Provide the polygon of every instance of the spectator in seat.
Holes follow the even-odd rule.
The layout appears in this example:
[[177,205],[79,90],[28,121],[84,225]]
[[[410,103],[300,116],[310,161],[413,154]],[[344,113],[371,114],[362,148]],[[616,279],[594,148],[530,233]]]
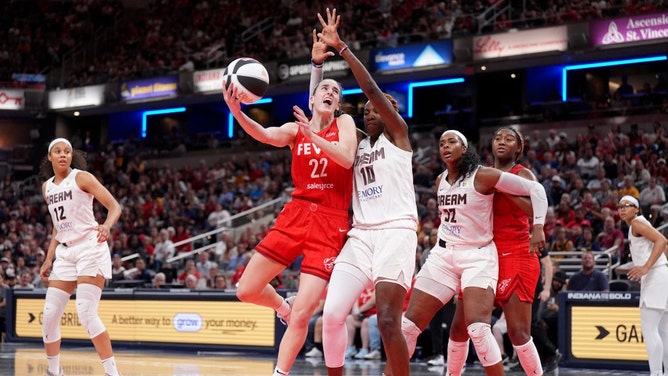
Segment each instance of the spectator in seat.
[[601,271],[595,268],[596,265],[594,253],[589,251],[583,254],[581,259],[582,265],[582,269],[570,278],[568,284],[568,291],[609,291],[609,281],[607,276]]
[[620,258],[625,259],[625,249],[624,234],[620,229],[616,227],[614,218],[611,216],[607,216],[604,221],[604,228],[602,232],[597,235],[599,241],[601,245],[602,250],[606,251],[613,247],[617,246],[617,249],[612,252],[612,264],[616,263]]

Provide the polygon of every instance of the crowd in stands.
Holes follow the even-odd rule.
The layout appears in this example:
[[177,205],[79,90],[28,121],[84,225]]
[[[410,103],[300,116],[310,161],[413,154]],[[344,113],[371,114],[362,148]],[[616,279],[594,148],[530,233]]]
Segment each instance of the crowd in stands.
[[[86,51],[85,58],[74,59],[65,67],[69,73],[64,86],[72,87],[173,74],[183,70],[197,70],[224,66],[235,57],[248,56],[268,61],[309,56],[311,44],[308,40],[316,23],[315,15],[331,4],[303,0],[264,2],[246,2],[235,0],[150,1],[145,7],[130,7],[120,0],[56,2],[27,0],[3,3],[0,8],[4,25],[11,25],[0,31],[3,43],[0,47],[0,82],[10,81],[13,73],[48,73],[50,67],[60,67],[72,51]],[[446,38],[512,29],[524,29],[626,15],[656,12],[666,8],[665,3],[656,1],[628,2],[619,0],[580,2],[558,0],[541,2],[534,1],[498,0],[484,2],[480,0],[444,1],[428,0],[396,2],[382,0],[337,2],[337,6],[344,23],[352,27],[342,36],[354,48],[391,47],[411,42]]]
[[[181,283],[189,273],[197,276],[200,287],[216,285],[213,280],[207,282],[213,265],[227,279],[227,286],[233,288],[238,273],[270,224],[247,227],[241,234],[234,236],[228,231],[214,237],[193,242],[181,242],[190,237],[230,224],[230,217],[279,197],[287,197],[291,183],[288,154],[263,152],[223,155],[210,166],[202,160],[195,167],[187,163],[181,168],[157,161],[145,161],[137,148],[132,155],[120,148],[90,155],[89,168],[121,203],[123,212],[110,241],[115,270],[115,279],[144,279],[147,287],[156,272],[171,268],[178,270],[167,274],[167,282]],[[668,171],[665,156],[668,139],[662,124],[655,122],[650,129],[633,124],[623,131],[621,125],[605,129],[591,125],[574,137],[552,129],[545,134],[535,130],[526,135],[524,156],[520,162],[531,169],[545,187],[550,205],[545,228],[550,252],[593,251],[597,254],[618,246],[611,254],[614,262],[628,262],[624,239],[625,234],[616,209],[619,198],[627,194],[638,198],[644,213],[656,227],[668,217],[665,194]],[[2,277],[19,277],[25,272],[32,273],[32,284],[37,287],[43,286],[36,272],[47,248],[53,226],[41,193],[41,183],[33,179],[14,182],[9,174],[0,184],[0,250],[2,254]],[[436,177],[443,168],[435,146],[416,149],[414,161],[414,181],[417,193],[420,225],[416,265],[421,265],[420,256],[434,244],[434,231],[440,224],[434,186]],[[219,244],[198,255],[192,255],[171,266],[166,260],[185,254],[210,243]],[[481,140],[478,149],[484,162],[492,159],[488,140]],[[135,254],[140,257],[124,263],[119,259]],[[135,260],[142,260],[146,265],[137,266]],[[175,275],[178,281],[170,280]]]
[[[219,289],[233,290],[255,246],[262,238],[271,224],[267,222],[247,227],[239,234],[227,231],[193,242],[186,242],[188,238],[231,224],[232,217],[276,198],[288,196],[291,185],[289,153],[244,153],[224,155],[210,165],[203,161],[178,168],[166,163],[144,160],[142,149],[128,146],[107,150],[105,159],[101,153],[90,153],[89,168],[121,203],[123,212],[110,240],[113,275],[108,287],[133,286],[148,288]],[[625,245],[626,229],[616,212],[619,197],[627,194],[638,198],[644,213],[656,227],[668,220],[668,206],[665,199],[668,175],[665,154],[668,144],[664,124],[656,123],[603,127],[591,125],[571,137],[563,131],[536,129],[525,134],[525,151],[520,163],[531,169],[545,187],[550,205],[544,229],[549,249],[558,262],[567,259],[584,260],[583,253],[591,251],[595,257],[606,253],[611,263],[624,263],[630,259]],[[0,279],[2,288],[44,288],[39,272],[52,232],[52,223],[41,193],[41,182],[34,180],[14,181],[9,174],[0,184]],[[439,219],[434,183],[443,168],[434,137],[422,134],[433,142],[416,146],[414,156],[414,178],[420,222],[415,266],[420,266],[426,253],[436,244]],[[296,288],[299,282],[296,277],[299,266],[298,262],[271,282],[277,287]],[[490,163],[491,159],[490,140],[481,139],[477,148],[483,162]],[[263,214],[271,218],[277,214],[277,209]],[[130,281],[133,285],[122,285],[122,281]],[[563,280],[571,276],[561,273]],[[216,244],[205,250],[198,249]]]

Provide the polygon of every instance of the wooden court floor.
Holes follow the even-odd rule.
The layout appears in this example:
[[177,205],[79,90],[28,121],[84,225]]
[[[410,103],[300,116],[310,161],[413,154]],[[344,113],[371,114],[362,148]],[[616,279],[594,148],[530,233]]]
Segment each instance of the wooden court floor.
[[[145,349],[140,344],[134,348],[115,349],[118,367],[123,376],[212,376],[216,375],[233,376],[249,376],[254,375],[271,376],[275,360],[274,356],[262,353],[206,352],[180,352],[160,351]],[[42,346],[34,343],[20,343],[6,342],[0,344],[0,376],[45,376],[46,362]],[[103,369],[96,354],[92,346],[71,347],[65,346],[61,354],[61,362],[66,376],[104,375]],[[384,365],[383,361],[346,361],[345,376],[380,376]],[[291,376],[327,376],[324,360],[299,358],[290,373]],[[573,376],[590,376],[605,375],[634,376],[649,374],[635,371],[580,369],[560,367],[552,375]],[[411,376],[441,376],[444,372],[444,367],[430,367],[424,362],[413,362],[411,366]],[[469,365],[463,375],[484,375],[482,368],[478,365]],[[523,372],[507,372],[506,375],[523,375]]]

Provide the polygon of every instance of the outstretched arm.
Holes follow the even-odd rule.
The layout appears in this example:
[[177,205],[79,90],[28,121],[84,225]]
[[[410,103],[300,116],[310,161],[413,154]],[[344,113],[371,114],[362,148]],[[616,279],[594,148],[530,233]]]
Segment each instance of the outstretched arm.
[[335,8],[331,12],[327,7],[327,22],[323,19],[322,15],[318,13],[318,18],[323,30],[318,35],[321,41],[337,50],[348,64],[362,90],[378,112],[385,122],[385,131],[389,139],[396,145],[402,149],[408,151],[412,151],[410,140],[408,136],[408,127],[405,121],[385,95],[380,89],[366,68],[348,47],[340,38],[337,31],[340,23],[340,15],[337,15]]
[[253,120],[241,111],[240,102],[237,95],[238,89],[231,82],[227,90],[223,89],[223,97],[230,111],[245,131],[252,137],[258,141],[278,147],[288,146],[292,147],[298,128],[295,123],[286,123],[279,127],[270,127],[266,128]]

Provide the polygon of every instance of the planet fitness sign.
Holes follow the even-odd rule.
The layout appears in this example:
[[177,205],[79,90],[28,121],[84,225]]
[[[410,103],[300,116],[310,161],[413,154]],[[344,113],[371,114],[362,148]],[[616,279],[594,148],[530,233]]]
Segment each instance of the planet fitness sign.
[[592,46],[611,45],[624,43],[646,41],[650,40],[668,38],[668,14],[665,13],[627,17],[590,22],[590,28],[589,33]]

